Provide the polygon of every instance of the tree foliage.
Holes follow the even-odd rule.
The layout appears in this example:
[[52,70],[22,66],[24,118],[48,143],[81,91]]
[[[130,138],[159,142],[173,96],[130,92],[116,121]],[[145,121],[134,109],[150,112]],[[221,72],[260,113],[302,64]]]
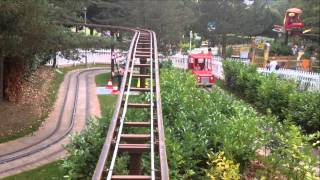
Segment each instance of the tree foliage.
[[80,3],[77,1],[62,1],[58,0],[54,1],[38,0],[11,0],[9,1],[1,1],[0,8],[0,42],[1,55],[5,57],[20,57],[25,60],[32,59],[33,56],[38,55],[46,54],[62,50],[85,47],[96,47],[98,46],[105,47],[109,44],[101,38],[93,37],[85,37],[84,35],[71,33],[68,29],[60,25],[57,25],[56,22],[60,22],[64,19],[69,19],[75,22],[77,15],[75,14],[80,7],[75,5]]
[[90,21],[101,24],[118,25],[151,29],[156,32],[162,45],[170,43],[178,43],[182,37],[186,28],[192,23],[194,19],[193,4],[191,0],[164,0],[160,1],[148,0],[91,0],[88,4],[88,17]]

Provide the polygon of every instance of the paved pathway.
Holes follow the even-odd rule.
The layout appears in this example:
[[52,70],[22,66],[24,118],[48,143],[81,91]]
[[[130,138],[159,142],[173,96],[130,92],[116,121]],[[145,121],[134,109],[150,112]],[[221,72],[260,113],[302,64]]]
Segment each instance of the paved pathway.
[[[61,147],[69,142],[68,135],[62,137],[63,134],[67,134],[69,127],[71,133],[80,132],[85,126],[87,117],[100,116],[100,107],[96,93],[95,75],[108,71],[106,69],[96,68],[91,69],[77,70],[67,74],[64,81],[60,87],[58,94],[58,98],[55,104],[55,107],[41,128],[31,136],[20,138],[16,140],[1,144],[0,145],[0,178],[15,174],[41,166],[48,163],[65,157],[67,152]],[[48,146],[51,142],[56,142],[52,145]],[[79,89],[77,91],[77,81]],[[74,120],[74,124],[72,125],[72,120]],[[10,160],[10,158],[14,158],[15,160]],[[15,159],[18,155],[19,158]]]

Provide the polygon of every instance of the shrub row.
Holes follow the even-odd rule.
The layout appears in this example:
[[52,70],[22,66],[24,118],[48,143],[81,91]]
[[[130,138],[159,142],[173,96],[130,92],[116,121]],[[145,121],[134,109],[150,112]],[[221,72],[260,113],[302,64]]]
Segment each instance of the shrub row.
[[232,61],[225,61],[223,65],[225,77],[225,84],[227,88],[234,92],[255,106],[260,112],[267,113],[268,111],[277,116],[280,121],[289,120],[300,126],[305,133],[314,133],[320,130],[320,93],[316,92],[298,91],[294,82],[291,81],[278,79],[275,74],[267,76],[262,75],[256,71],[256,67],[252,65],[246,65],[240,62]]
[[[313,178],[315,173],[311,170],[314,162],[310,155],[310,148],[306,143],[305,138],[295,126],[277,123],[274,117],[268,116],[262,116],[251,107],[239,101],[217,88],[211,93],[207,93],[195,87],[195,79],[191,74],[180,71],[166,69],[161,72],[161,87],[167,151],[171,179],[204,179],[215,176],[238,177],[238,163],[243,174],[253,160],[259,159],[265,166],[255,177],[267,177],[271,179],[277,173],[291,177],[303,179],[307,177]],[[105,135],[112,114],[110,111],[103,119],[90,121],[88,126],[82,133],[72,136],[71,142],[66,148],[69,155],[63,164],[66,174],[65,179],[91,179],[96,164],[104,141]],[[119,158],[115,171],[125,174],[127,168],[128,158],[124,156]],[[257,156],[256,151],[264,147],[273,153],[268,156]],[[128,112],[128,117],[144,117],[142,112]],[[144,170],[151,166],[146,161],[142,161]],[[221,163],[234,168],[220,168]],[[136,97],[139,98],[148,98],[148,96]]]
[[[212,93],[207,93],[195,86],[195,79],[193,75],[182,71],[165,69],[161,71],[161,90],[165,128],[166,140],[171,179],[206,179],[206,174],[210,176],[221,173],[221,169],[211,169],[215,167],[211,156],[206,154],[223,152],[226,158],[236,163],[240,163],[241,173],[245,170],[252,161],[258,158],[256,153],[260,148],[265,147],[273,152],[280,152],[259,158],[269,168],[261,169],[260,176],[270,177],[274,175],[267,172],[275,172],[282,167],[278,172],[289,177],[294,177],[289,173],[291,168],[298,168],[293,174],[300,178],[306,177],[308,173],[312,175],[312,159],[304,137],[300,134],[299,129],[292,125],[283,125],[277,122],[273,116],[263,116],[258,113],[251,107],[247,105],[242,101],[237,100],[218,88],[214,88]],[[296,151],[295,147],[304,148],[300,151]],[[295,162],[304,162],[304,167]],[[229,176],[234,176],[234,171],[230,172]],[[208,167],[206,162],[212,165]],[[293,156],[291,152],[295,152]]]
[[87,127],[80,133],[75,134],[70,137],[71,142],[64,148],[68,151],[68,156],[63,162],[62,166],[65,171],[65,179],[91,179],[95,169],[96,164],[99,158],[100,153],[104,143],[107,129],[109,123],[112,116],[112,112],[108,111],[107,115],[100,119],[93,119],[89,121]]
[[280,42],[273,42],[272,44],[271,42],[270,54],[275,55],[280,55],[287,56],[292,55],[292,52],[290,47]]

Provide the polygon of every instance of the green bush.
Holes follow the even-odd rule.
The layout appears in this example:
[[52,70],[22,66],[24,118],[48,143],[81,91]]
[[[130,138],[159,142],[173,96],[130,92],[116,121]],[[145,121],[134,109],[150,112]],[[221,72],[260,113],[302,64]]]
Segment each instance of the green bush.
[[202,170],[206,163],[207,159],[206,155],[210,149],[217,151],[224,151],[227,157],[241,163],[243,167],[247,161],[255,158],[255,151],[264,143],[256,138],[264,135],[262,129],[258,128],[261,124],[266,122],[261,118],[256,118],[257,115],[252,108],[245,106],[231,98],[228,99],[226,94],[217,87],[213,93],[204,93],[203,90],[196,88],[194,76],[190,73],[186,73],[182,71],[168,70],[166,69],[161,71],[161,88],[163,107],[163,114],[165,119],[166,135],[166,143],[170,162],[171,176],[178,179],[206,177]]
[[289,120],[300,126],[304,132],[309,134],[314,133],[320,130],[319,119],[320,115],[319,104],[319,100],[320,92],[301,92],[296,90],[296,84],[291,81],[278,79],[275,74],[264,76],[257,72],[255,66],[251,65],[246,65],[240,62],[232,61],[225,61],[223,65],[225,77],[225,86],[230,90],[252,104],[261,112],[266,113],[270,112],[274,115],[281,121]]
[[167,61],[162,61],[160,64],[160,68],[171,68],[172,66],[172,61],[170,60],[165,60]]
[[273,134],[269,140],[273,145],[267,147],[271,152],[271,154],[267,156],[262,156],[258,158],[265,164],[265,169],[259,172],[259,179],[276,179],[281,175],[285,175],[289,179],[299,180],[302,179],[314,180],[318,179],[316,176],[315,168],[317,163],[317,158],[311,153],[313,152],[307,138],[301,134],[299,129],[296,126],[286,123],[284,125],[274,128],[271,133]]
[[[205,172],[209,172],[211,167],[207,166],[206,162],[210,161],[206,155],[209,152],[218,152],[223,151],[227,159],[240,164],[240,170],[243,171],[249,162],[258,158],[256,154],[257,150],[266,147],[275,152],[281,152],[282,148],[285,152],[289,152],[290,148],[296,146],[292,144],[288,145],[285,144],[292,141],[293,136],[286,136],[287,133],[291,134],[296,133],[297,140],[291,143],[304,142],[298,146],[307,150],[305,141],[299,131],[295,131],[282,124],[277,122],[275,118],[271,116],[264,116],[258,113],[251,107],[227,94],[218,87],[214,87],[212,93],[207,93],[195,86],[195,78],[191,73],[187,73],[173,69],[162,69],[161,74],[161,90],[165,128],[166,142],[171,179],[207,179]],[[280,158],[285,159],[293,156],[289,153],[275,155],[276,160],[281,162],[277,165],[284,167],[280,172],[284,175],[290,176],[287,172],[290,172],[286,165],[287,161],[281,161]],[[302,151],[295,161],[291,163],[288,167],[293,167],[297,161],[304,162],[310,168],[314,165],[309,161],[305,161],[304,157],[309,157],[306,152]],[[275,164],[266,160],[265,165],[269,167],[275,167]],[[267,173],[270,169],[266,169],[261,173]],[[308,168],[307,172],[314,173]],[[279,130],[286,128],[283,132]]]
[[227,57],[231,57],[233,55],[233,51],[232,47],[228,47],[226,50],[226,55]]
[[291,121],[304,128],[302,130],[308,133],[314,133],[319,132],[320,122],[320,93],[314,92],[302,92],[298,93],[290,94],[289,99],[286,118]]
[[205,170],[208,177],[212,180],[219,179],[226,180],[230,180],[230,179],[234,180],[238,180],[240,179],[239,170],[239,164],[235,164],[233,161],[229,160],[224,157],[224,152],[219,152],[217,153],[209,153],[208,156],[209,161],[206,163],[209,165],[209,169],[207,170]]
[[107,115],[107,116],[101,119],[94,119],[90,120],[88,125],[85,130],[78,134],[71,136],[71,143],[65,146],[68,153],[68,157],[65,160],[62,165],[66,172],[65,179],[91,179],[102,148],[104,142],[109,120],[111,119],[111,110]]
[[285,80],[279,80],[275,75],[271,75],[266,77],[262,77],[262,78],[260,86],[258,86],[257,97],[256,105],[260,110],[261,111],[266,113],[266,111],[271,110],[272,113],[278,116],[282,122],[285,118],[287,113],[287,109],[289,101],[289,95],[295,92],[295,85],[293,82],[289,82]]
[[272,44],[271,42],[270,53],[270,54],[274,55],[278,55],[287,56],[292,55],[292,52],[290,47],[286,45],[279,42],[273,42]]

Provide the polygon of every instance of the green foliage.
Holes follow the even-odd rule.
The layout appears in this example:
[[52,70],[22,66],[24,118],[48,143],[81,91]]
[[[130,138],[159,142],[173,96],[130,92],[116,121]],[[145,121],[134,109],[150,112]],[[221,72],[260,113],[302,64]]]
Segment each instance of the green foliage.
[[[182,52],[187,53],[189,51],[190,47],[189,43],[188,42],[186,43],[182,43],[182,42],[178,44],[178,48],[182,49]],[[195,44],[192,44],[191,48],[194,49],[195,48]]]
[[301,0],[292,0],[288,2],[290,2],[290,6],[293,7],[298,7],[304,10],[304,11],[301,17],[303,21],[306,25],[306,27],[319,27],[320,25],[320,14],[319,16],[320,5],[318,1],[316,0],[311,0],[307,1]]
[[233,55],[233,51],[232,47],[228,47],[226,50],[226,55],[227,57],[231,57],[232,53]]
[[299,92],[301,93],[290,94],[288,103],[287,114],[287,119],[293,122],[302,127],[305,132],[312,133],[319,132],[320,122],[320,100],[319,102],[320,97],[320,93],[314,92]]
[[284,80],[280,80],[275,77],[277,76],[272,75],[262,79],[261,82],[260,86],[258,87],[257,96],[257,100],[255,104],[260,110],[266,112],[269,108],[273,114],[277,115],[280,119],[280,120],[284,120],[286,116],[287,112],[286,112],[289,101],[289,95],[293,93],[295,93],[295,84],[292,82]]
[[281,171],[281,175],[285,175],[288,179],[292,179],[296,180],[305,179],[315,180],[317,179],[315,171],[316,163],[316,159],[312,153],[312,148],[307,141],[306,137],[302,136],[299,129],[295,125],[285,124],[279,127],[275,132],[273,129],[274,135],[270,137],[272,137],[271,142],[277,142],[278,145],[274,146],[269,146],[271,154],[267,156],[260,157],[261,161],[266,165],[266,169],[260,172],[260,176],[269,179],[274,179],[278,176]]
[[270,54],[275,55],[277,55],[288,56],[292,54],[291,48],[285,44],[284,44],[280,42],[272,42],[270,48]]
[[57,21],[64,21],[76,20],[76,13],[79,7],[77,6],[84,2],[71,0],[66,2],[57,0],[13,0],[11,1],[0,1],[0,55],[9,59],[21,59],[26,62],[27,70],[32,70],[38,67],[39,64],[43,64],[58,51],[68,51],[80,48],[88,49],[93,48],[107,48],[116,42],[99,37],[86,36],[83,34],[77,33],[73,33],[66,28],[57,24]]
[[[296,127],[292,125],[278,123],[274,117],[260,115],[251,107],[229,95],[217,87],[213,88],[213,92],[207,93],[195,86],[195,78],[191,73],[187,73],[173,69],[162,69],[161,74],[161,88],[166,139],[166,144],[170,169],[170,173],[171,179],[205,179],[206,176],[203,170],[207,168],[206,163],[210,160],[204,155],[210,152],[218,152],[223,151],[226,159],[240,164],[240,170],[243,170],[250,161],[258,158],[256,154],[257,150],[265,147],[275,153],[280,153],[274,155],[274,162],[266,160],[264,162],[266,167],[271,167],[260,173],[268,173],[275,166],[275,162],[279,162],[278,166],[283,167],[277,171],[290,177],[290,168],[295,166],[297,162],[303,162],[307,168],[303,172],[311,174],[315,172],[310,167],[314,166],[310,153],[307,142],[304,136],[300,134]],[[293,148],[297,143],[303,151],[297,153],[294,161],[283,161],[283,159],[293,159],[291,153],[282,153],[282,151],[291,152]],[[206,172],[211,171],[209,167]]]
[[54,180],[63,179],[63,171],[61,167],[62,160],[59,160],[37,168],[32,170],[28,171],[15,175],[4,178],[2,179],[5,180],[30,180],[34,179],[39,180]]
[[71,137],[71,143],[65,146],[68,153],[68,156],[62,165],[66,172],[65,179],[91,179],[103,145],[104,141],[105,134],[108,126],[108,123],[111,118],[111,110],[105,117],[101,119],[94,119],[90,120],[85,130],[80,133],[82,134],[76,134]]
[[[314,44],[306,46],[306,48],[303,55],[303,58],[310,59],[310,58],[314,52],[318,50],[319,52],[320,45],[318,44]],[[319,60],[319,57],[315,57],[318,58]],[[319,53],[318,54],[319,56]]]
[[257,72],[255,67],[251,65],[246,65],[240,62],[230,61],[225,61],[223,65],[225,77],[225,83],[226,87],[240,96],[255,106],[260,112],[267,113],[271,111],[280,121],[289,120],[300,126],[305,133],[314,133],[320,130],[319,127],[319,100],[320,92],[303,92],[297,91],[295,83],[290,81],[278,79],[274,74],[267,76],[262,75]]
[[172,61],[170,60],[165,60],[167,61],[162,61],[160,64],[160,68],[171,68],[172,66]]
[[227,158],[240,163],[243,168],[249,160],[255,159],[255,151],[264,144],[263,140],[265,135],[263,132],[262,124],[269,124],[271,119],[257,117],[257,113],[250,107],[230,97],[218,88],[214,88],[213,93],[204,93],[203,90],[196,88],[194,75],[180,71],[172,70],[163,70],[161,73],[161,84],[162,92],[163,112],[165,120],[166,134],[166,143],[169,154],[171,172],[171,176],[178,179],[189,178],[204,177],[202,169],[208,158],[204,155],[211,150],[215,152],[220,151],[224,151]]
[[224,157],[224,152],[212,153],[212,152],[208,154],[208,160],[207,164],[209,165],[209,169],[207,170],[205,170],[208,177],[212,180],[217,180],[215,179],[228,180],[232,179],[234,180],[238,180],[240,179],[239,170],[239,164],[237,164],[230,160],[226,159],[225,155]]

